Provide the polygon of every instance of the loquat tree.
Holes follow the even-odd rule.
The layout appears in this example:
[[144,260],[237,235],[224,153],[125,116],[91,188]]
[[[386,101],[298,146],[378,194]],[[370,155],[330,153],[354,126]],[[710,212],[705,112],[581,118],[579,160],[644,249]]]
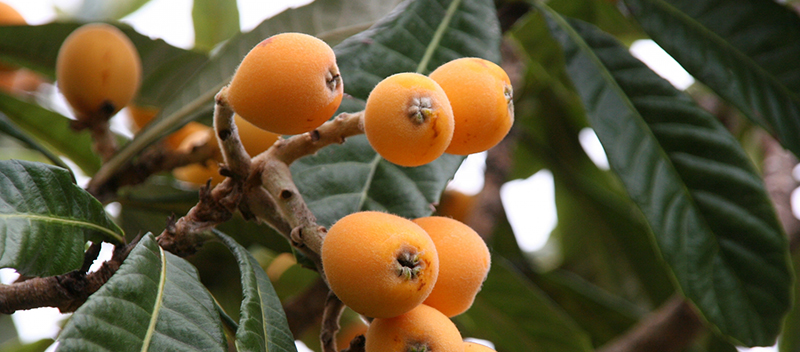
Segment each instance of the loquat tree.
[[[30,26],[10,7],[0,5],[0,266],[15,271],[19,278],[0,286],[0,351],[297,351],[297,340],[316,351],[491,351],[464,338],[489,340],[496,351],[736,351],[736,347],[773,346],[783,352],[800,351],[800,308],[795,302],[800,223],[794,216],[790,197],[800,182],[792,176],[800,148],[800,5],[795,0],[318,0],[280,13],[241,33],[237,1],[194,0],[195,48],[186,50],[146,36],[119,21],[149,1],[116,2],[85,1],[62,21]],[[557,221],[543,250],[527,251],[519,244],[532,233],[510,225],[508,214],[520,212],[539,222],[542,213],[501,200],[501,186],[545,170],[552,174]],[[29,343],[20,340],[10,315],[16,311],[53,306],[65,314],[58,338]],[[654,40],[697,80],[690,88],[676,88],[631,53],[630,47],[641,40]],[[486,152],[483,188],[474,196],[445,189],[468,154]],[[580,142],[592,131],[602,144],[608,167],[594,161]],[[112,244],[111,258],[90,270],[104,244]],[[130,135],[108,127],[114,123],[130,126]],[[64,97],[70,111],[57,107]]]

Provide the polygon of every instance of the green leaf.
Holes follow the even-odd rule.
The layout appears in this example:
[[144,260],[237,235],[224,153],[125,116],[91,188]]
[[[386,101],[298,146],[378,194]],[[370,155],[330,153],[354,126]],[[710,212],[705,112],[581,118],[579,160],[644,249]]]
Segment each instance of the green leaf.
[[432,208],[431,204],[437,202],[447,182],[453,175],[464,157],[446,154],[433,162],[419,167],[401,167],[386,161],[371,148],[365,136],[349,137],[344,145],[334,145],[326,147],[315,155],[304,157],[292,164],[291,169],[295,181],[309,207],[315,215],[319,224],[327,227],[345,215],[362,210],[374,210],[385,211],[408,218],[415,218],[430,215]]
[[240,309],[239,327],[236,332],[236,346],[239,351],[297,351],[280,301],[268,277],[259,264],[247,250],[230,237],[216,230],[215,233],[236,257],[240,270],[243,298]]
[[14,123],[49,146],[55,152],[65,156],[74,162],[86,175],[92,175],[100,168],[101,160],[93,151],[93,141],[88,131],[77,132],[70,127],[70,119],[62,115],[34,104],[22,101],[8,95],[0,94],[0,111],[4,114]]
[[239,33],[239,13],[236,0],[193,0],[192,16],[195,36],[195,49],[207,52],[214,48],[219,43],[230,38]]
[[407,0],[398,5],[392,12],[369,29],[345,40],[334,48],[345,83],[345,92],[358,99],[365,100],[374,86],[384,78],[395,73],[404,72],[416,72],[426,74],[448,61],[465,56],[479,57],[498,63],[500,59],[499,49],[501,34],[493,1],[481,0],[431,0],[415,1]]
[[647,33],[689,72],[742,112],[751,120],[760,125],[772,134],[788,149],[800,156],[800,73],[797,59],[800,55],[800,19],[786,8],[772,1],[749,0],[735,1],[713,0],[627,0],[629,7]]
[[83,261],[85,242],[92,236],[96,236],[119,243],[124,241],[122,231],[109,219],[104,210],[102,204],[85,191],[73,183],[71,175],[67,170],[45,164],[14,160],[2,160],[0,164],[0,225],[0,268],[9,267],[15,268],[21,275],[36,276],[48,276],[61,274],[79,268]]
[[495,256],[487,279],[470,310],[454,318],[465,336],[477,337],[492,341],[499,351],[519,352],[540,351],[555,351],[564,352],[593,351],[589,337],[540,290],[518,272],[504,258]]
[[[179,89],[173,86],[172,91],[177,93],[166,102],[162,111],[154,120],[139,132],[132,142],[121,148],[116,155],[109,160],[95,177],[96,182],[100,183],[112,175],[129,160],[139,154],[143,149],[163,136],[178,129],[202,114],[209,114],[213,109],[213,98],[224,85],[228,84],[236,69],[243,58],[254,46],[269,36],[283,32],[302,32],[314,35],[328,33],[337,28],[328,26],[344,26],[350,24],[359,24],[378,14],[376,12],[364,11],[359,8],[374,9],[374,5],[364,5],[368,0],[349,2],[344,6],[340,0],[319,0],[300,8],[288,10],[263,22],[250,32],[240,34],[229,40]],[[0,28],[0,40],[2,40],[2,32]],[[377,3],[384,4],[386,0]]]
[[787,241],[764,189],[762,181],[739,144],[715,118],[695,105],[692,100],[631,56],[625,48],[608,35],[580,22],[567,22],[548,8],[541,6],[555,38],[562,44],[567,60],[567,70],[581,95],[591,123],[604,147],[612,167],[649,222],[662,255],[672,270],[683,293],[699,308],[700,313],[722,333],[747,346],[773,344],[791,302],[791,270],[789,263]]
[[66,169],[70,169],[66,164],[48,149],[42,145],[12,122],[6,115],[0,112],[0,132],[4,133],[16,139],[25,145],[41,153],[55,165]]
[[59,336],[58,351],[227,351],[227,345],[220,319],[211,296],[200,282],[195,268],[183,259],[161,249],[152,234],[148,233],[143,237],[120,267],[118,271],[73,314]]
[[[122,25],[117,26],[131,39],[141,57],[142,65],[142,84],[135,100],[135,104],[162,107],[165,103],[208,58],[203,54],[174,47],[160,39],[154,40],[146,36],[139,34],[129,27]],[[55,68],[58,52],[63,41],[69,34],[84,23],[53,23],[36,26],[0,26],[0,60],[24,66],[39,72],[52,79],[55,77]]]
[[[778,342],[779,352],[800,352],[800,305],[795,304],[789,314],[785,322],[781,336]],[[794,286],[796,292],[800,292],[800,280],[798,280],[797,275],[800,274],[800,255],[796,253],[792,257],[795,274],[795,281]]]

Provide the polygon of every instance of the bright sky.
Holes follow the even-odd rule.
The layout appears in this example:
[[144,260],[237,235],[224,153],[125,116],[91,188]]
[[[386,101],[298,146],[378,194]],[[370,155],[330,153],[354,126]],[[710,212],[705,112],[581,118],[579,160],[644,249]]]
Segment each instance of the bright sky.
[[[510,181],[501,188],[501,196],[513,229],[522,249],[531,252],[542,249],[557,222],[552,172],[543,170],[526,179]],[[160,38],[175,46],[191,49],[194,41],[191,16],[192,0],[151,0],[148,4],[122,20],[141,33]],[[632,45],[631,52],[678,88],[684,90],[694,82],[693,78],[651,40],[639,40]],[[42,308],[13,314],[22,340],[30,342],[47,337],[54,338],[59,330],[58,323],[62,315],[54,308]],[[240,12],[240,24],[243,31],[251,30],[264,19],[273,16],[288,7],[298,7],[312,0],[238,0]],[[54,20],[57,14],[52,5],[68,10],[80,6],[80,0],[3,0],[18,10],[30,24],[42,24]],[[483,185],[483,173],[485,166],[485,152],[467,158],[449,187],[470,194],[477,193]],[[608,162],[602,147],[592,129],[584,129],[579,136],[580,142],[589,156],[600,168],[608,169]],[[4,284],[13,281],[17,276],[11,269],[0,269],[0,279]],[[300,351],[308,351],[304,346],[300,346]],[[773,349],[762,349],[758,351],[770,351]]]

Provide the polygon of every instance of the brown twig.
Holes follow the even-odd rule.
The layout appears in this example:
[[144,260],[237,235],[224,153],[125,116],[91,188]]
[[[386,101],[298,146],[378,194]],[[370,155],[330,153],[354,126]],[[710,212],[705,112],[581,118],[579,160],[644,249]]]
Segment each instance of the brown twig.
[[24,310],[42,307],[56,307],[63,313],[74,311],[84,303],[88,297],[99,289],[119,268],[130,252],[138,242],[139,237],[127,245],[121,245],[115,248],[112,259],[104,263],[97,271],[87,274],[88,269],[99,251],[99,245],[94,245],[85,253],[84,262],[82,268],[62,275],[46,277],[38,277],[8,285],[0,285],[0,314],[11,314],[19,310]]
[[779,219],[788,237],[791,251],[794,252],[800,245],[800,221],[794,215],[792,210],[791,197],[792,192],[800,185],[792,176],[792,170],[798,163],[797,158],[790,152],[786,150],[772,137],[764,133],[762,141],[764,156],[762,167],[764,180],[767,191],[771,199]]
[[195,163],[201,163],[213,158],[217,152],[215,146],[208,144],[198,145],[188,151],[182,151],[166,148],[161,144],[157,144],[145,150],[138,159],[127,165],[102,184],[90,182],[86,190],[103,202],[112,198],[120,187],[139,184],[143,182],[150,176],[156,173]]
[[659,351],[664,352],[681,351],[690,344],[703,328],[703,322],[690,304],[681,295],[675,295],[657,310],[648,315],[628,332],[617,339],[610,342],[597,351],[602,352],[642,352]]
[[338,350],[336,344],[336,335],[340,328],[339,321],[344,310],[345,306],[337,296],[331,291],[330,291],[325,302],[325,308],[323,312],[321,332],[320,333],[320,339],[323,352],[337,352]]

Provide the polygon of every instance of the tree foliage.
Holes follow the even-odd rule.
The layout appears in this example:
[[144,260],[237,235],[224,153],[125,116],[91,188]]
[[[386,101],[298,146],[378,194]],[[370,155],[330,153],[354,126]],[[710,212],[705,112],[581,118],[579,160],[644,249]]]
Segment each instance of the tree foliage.
[[[760,0],[586,0],[518,1],[462,0],[318,0],[267,19],[250,32],[240,33],[236,2],[195,1],[193,13],[197,50],[179,49],[112,20],[132,11],[148,1],[120,2],[119,8],[95,8],[94,17],[37,26],[0,26],[0,61],[24,67],[47,81],[53,79],[57,50],[66,36],[84,22],[106,20],[120,27],[131,38],[144,62],[143,84],[134,104],[159,109],[156,117],[130,140],[118,134],[119,149],[103,163],[93,150],[91,135],[71,129],[70,118],[55,109],[47,82],[35,92],[0,91],[0,144],[4,154],[0,162],[0,265],[36,279],[63,278],[86,268],[87,243],[111,242],[121,248],[133,241],[114,274],[71,315],[59,337],[58,350],[222,350],[295,351],[295,339],[317,349],[319,333],[312,328],[293,336],[296,316],[288,314],[292,301],[312,291],[319,274],[300,266],[313,266],[313,259],[291,246],[281,229],[250,221],[253,215],[243,210],[195,240],[208,241],[196,254],[170,253],[155,238],[209,194],[185,187],[167,171],[148,175],[136,184],[122,185],[119,177],[159,146],[164,137],[192,121],[210,123],[216,95],[230,80],[239,62],[253,46],[272,34],[291,31],[313,34],[334,47],[347,95],[338,113],[360,112],[372,87],[384,77],[400,72],[429,73],[444,62],[461,57],[481,57],[504,65],[515,86],[516,124],[504,143],[488,153],[486,185],[478,199],[496,196],[501,183],[549,169],[554,177],[558,222],[549,240],[550,253],[524,253],[503,211],[482,204],[472,210],[472,219],[488,215],[491,232],[482,233],[492,251],[494,265],[472,309],[454,319],[463,335],[491,340],[499,351],[591,351],[625,337],[674,296],[689,303],[700,326],[677,350],[733,350],[733,346],[770,346],[781,337],[780,351],[800,351],[798,309],[793,296],[795,277],[790,246],[800,234],[776,213],[774,204],[786,207],[791,188],[778,191],[764,180],[774,141],[794,155],[800,155],[800,21],[795,6]],[[327,227],[345,215],[362,210],[381,210],[411,218],[431,215],[464,157],[447,155],[419,168],[400,167],[382,159],[360,134],[291,163],[290,175],[319,225]],[[628,52],[634,39],[654,39],[698,81],[684,92],[676,88]],[[610,170],[599,169],[583,151],[577,135],[588,126],[597,134],[608,158]],[[274,266],[284,252],[292,252],[299,262],[282,271]],[[0,333],[0,349],[26,348],[13,337]],[[0,285],[0,307],[16,301],[6,293],[14,285]],[[91,178],[85,190],[75,184],[74,172]],[[102,205],[119,203],[119,214],[109,215]],[[779,171],[790,180],[791,168]],[[9,320],[0,314],[0,327]]]

